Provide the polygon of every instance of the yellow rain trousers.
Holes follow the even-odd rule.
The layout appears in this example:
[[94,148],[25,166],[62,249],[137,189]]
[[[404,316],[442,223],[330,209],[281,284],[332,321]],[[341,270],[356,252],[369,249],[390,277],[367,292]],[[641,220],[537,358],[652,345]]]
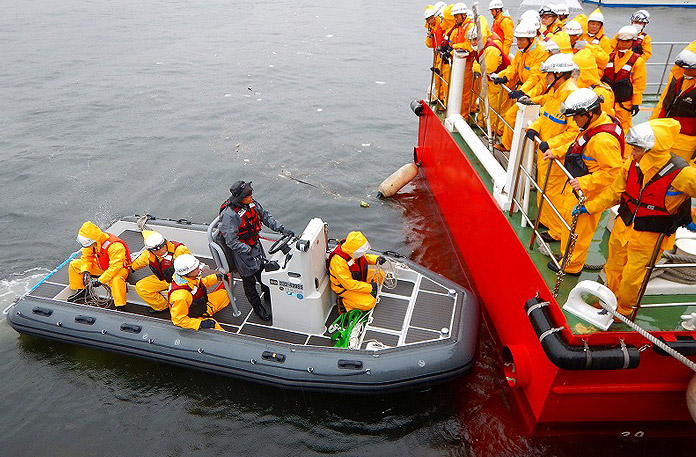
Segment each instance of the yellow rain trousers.
[[[353,279],[348,262],[338,255],[334,255],[331,260],[329,267],[331,286],[332,290],[343,299],[343,304],[347,311],[355,309],[366,311],[372,310],[376,303],[376,298],[371,295],[372,287],[370,283],[373,279],[377,282],[381,282],[381,278],[374,277],[374,273],[369,269],[366,281],[362,281]],[[349,233],[341,248],[343,252],[353,257],[355,251],[364,246],[368,241],[360,231],[355,231]],[[375,265],[378,256],[369,254],[365,254],[365,258],[369,265]]]
[[469,55],[466,57],[466,61],[462,91],[461,109],[460,114],[466,119],[471,111],[475,110],[475,100],[472,96],[473,78],[473,73],[474,53],[472,49],[470,41],[465,37],[468,30],[474,27],[474,23],[467,19],[461,26],[454,29],[450,35],[450,42],[454,50],[461,50],[468,51]]
[[[545,61],[548,57],[548,53],[536,37],[526,52],[518,51],[515,56],[509,67],[499,73],[499,77],[507,77],[508,81],[507,86],[513,88],[517,87],[531,97],[539,94],[534,89],[538,80],[530,77],[535,73],[540,74],[539,68],[541,63]],[[514,127],[515,122],[518,109],[516,103],[512,103],[505,113],[504,118],[509,125]],[[503,146],[506,150],[510,149],[512,141],[513,133],[511,129],[504,127],[504,132],[501,140]],[[507,97],[507,91],[503,91],[502,97]]]
[[[609,133],[598,133],[590,138],[582,152],[583,158],[590,174],[578,178],[582,191],[588,202],[600,195],[612,182],[621,169],[622,163],[621,149],[619,141]],[[591,214],[581,214],[578,218],[576,229],[577,238],[570,260],[566,266],[566,272],[577,273],[581,271],[585,262],[591,242],[602,214],[602,212]],[[570,227],[572,221],[571,212],[579,201],[568,184],[563,191],[563,206],[562,213]],[[589,124],[587,130],[605,124],[610,124],[612,121],[606,113],[602,113],[595,121]],[[569,231],[563,225],[561,239],[561,253],[565,255],[569,236]]]
[[[634,230],[632,225],[627,227],[619,216],[615,222],[609,241],[609,254],[605,268],[607,279],[607,285],[617,297],[619,313],[627,316],[631,313],[639,292],[640,286],[646,274],[646,266],[659,238],[659,233]],[[672,119],[658,119],[649,121],[656,138],[655,146],[640,160],[639,165],[644,175],[644,182],[649,182],[654,176],[670,159],[670,149],[679,130],[679,123]],[[628,172],[634,161],[627,159],[612,184],[597,197],[585,205],[590,214],[598,213],[619,203],[621,196],[625,189]],[[672,186],[679,194],[667,196],[665,201],[667,210],[672,213],[677,209],[686,198],[696,196],[696,167],[686,167],[673,179]],[[671,234],[663,239],[661,250],[673,248],[675,236]]]
[[[696,136],[687,135],[679,133],[671,150],[674,154],[683,158],[689,162],[693,160],[694,151],[696,151]],[[665,87],[657,105],[656,106],[653,111],[650,119],[655,119],[660,116],[663,106],[663,102],[666,95],[675,76],[671,74],[669,80]],[[692,90],[696,85],[696,79],[689,80],[683,80],[680,94]]]
[[[579,129],[572,118],[567,118],[560,113],[560,106],[573,91],[577,89],[574,80],[570,78],[551,90],[546,94],[539,97],[537,102],[541,105],[539,117],[528,128],[537,131],[541,139],[547,142],[551,151],[562,161],[568,146],[575,138]],[[566,175],[554,164],[551,170],[546,188],[546,195],[562,215],[562,202],[561,193],[567,181]],[[550,236],[557,240],[561,238],[563,224],[546,200],[538,220],[547,227]],[[537,149],[537,183],[542,189],[550,161],[543,158],[543,153]],[[537,205],[541,204],[541,193],[537,192]]]
[[[510,106],[510,99],[506,96],[501,101],[502,87],[491,82],[488,78],[502,63],[502,53],[495,46],[491,45],[484,48],[481,56],[478,61],[485,60],[486,74],[482,77],[487,81],[488,89],[488,96],[489,110],[488,114],[491,124],[491,128],[499,137],[503,131],[503,125],[494,112],[500,110],[501,113]],[[483,113],[483,109],[479,109],[478,123],[484,129],[486,129]],[[474,71],[480,72],[480,65],[476,61],[474,67]],[[502,46],[501,40],[493,38],[498,46]]]
[[[633,105],[640,105],[642,102],[642,97],[645,90],[647,79],[645,65],[645,61],[640,57],[632,67],[630,78],[633,88],[632,100],[620,103],[616,102],[614,108],[616,117],[620,120],[626,134],[632,125],[631,109]],[[632,50],[628,50],[623,56],[617,53],[614,60],[614,69],[617,72],[625,65],[633,54]]]
[[[161,294],[168,289],[169,283],[152,274],[145,277],[138,281],[135,286],[135,290],[142,299],[155,310],[160,311],[165,310],[168,306],[168,300]],[[151,260],[155,261],[156,255],[146,250],[145,249],[131,265],[131,270],[135,271],[149,266]],[[172,261],[182,254],[190,254],[188,248],[182,244],[175,249],[173,244],[167,240],[167,249],[168,253],[172,253]]]
[[[176,326],[198,330],[202,321],[206,319],[211,319],[214,314],[224,308],[229,304],[229,296],[224,288],[212,292],[208,292],[207,314],[199,318],[188,317],[189,309],[193,301],[193,296],[191,292],[185,289],[174,290],[169,297],[170,311],[172,321]],[[200,279],[183,278],[175,274],[173,280],[182,285],[187,283],[192,290],[196,287],[210,287],[218,282],[216,275],[212,274]],[[224,329],[216,322],[214,329],[224,331]]]
[[94,245],[87,248],[83,248],[81,257],[70,262],[68,271],[69,281],[69,287],[74,290],[84,289],[82,273],[88,272],[93,276],[98,276],[98,281],[109,286],[116,307],[126,306],[126,279],[130,271],[127,267],[130,259],[126,259],[126,251],[122,243],[113,243],[108,246],[109,266],[108,270],[102,270],[99,265],[96,254],[100,249],[103,243],[109,238],[109,234],[102,232],[92,221],[87,221],[81,227],[78,234],[96,241]]
[[[427,22],[425,23],[425,27],[428,31],[428,35],[426,38],[425,43],[426,47],[433,49],[434,54],[433,65],[436,69],[439,69],[442,75],[443,69],[443,64],[441,56],[439,53],[435,53],[434,48],[438,47],[438,43],[442,42],[444,36],[444,32],[440,18],[436,16],[435,18],[436,24],[431,28]],[[433,96],[438,98],[446,103],[446,85],[442,84],[442,81],[436,74],[433,79],[434,81],[434,89]],[[447,65],[447,71],[449,71],[449,65]],[[449,77],[449,72],[446,76]]]

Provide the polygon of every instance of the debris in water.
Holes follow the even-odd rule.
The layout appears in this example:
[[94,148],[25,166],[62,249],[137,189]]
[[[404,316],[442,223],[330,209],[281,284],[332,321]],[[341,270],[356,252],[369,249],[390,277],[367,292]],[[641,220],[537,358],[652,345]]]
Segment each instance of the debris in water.
[[318,108],[317,111],[318,112],[320,112],[324,110],[322,108]]
[[360,206],[364,208],[366,208],[370,207],[370,204],[366,202],[361,200],[360,202]]
[[383,85],[387,83],[383,81],[375,81],[376,84]]
[[329,34],[324,37],[329,38],[335,37],[334,36],[333,34]]
[[362,146],[364,147],[368,147],[372,144],[368,143],[362,143]]

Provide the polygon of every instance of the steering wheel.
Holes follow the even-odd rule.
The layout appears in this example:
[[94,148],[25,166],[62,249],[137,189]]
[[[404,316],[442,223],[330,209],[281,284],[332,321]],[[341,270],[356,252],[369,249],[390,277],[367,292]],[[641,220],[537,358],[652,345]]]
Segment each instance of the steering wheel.
[[269,248],[268,253],[270,255],[282,250],[288,246],[294,237],[292,234],[286,234],[279,239],[273,243],[273,245]]

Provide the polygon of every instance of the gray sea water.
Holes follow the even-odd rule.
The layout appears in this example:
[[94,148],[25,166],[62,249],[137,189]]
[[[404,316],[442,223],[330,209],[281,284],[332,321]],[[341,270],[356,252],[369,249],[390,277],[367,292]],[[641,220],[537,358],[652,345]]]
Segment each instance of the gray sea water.
[[[391,201],[376,200],[374,191],[383,179],[412,158],[418,122],[408,106],[412,99],[422,97],[429,81],[430,51],[423,46],[422,2],[194,1],[77,0],[70,2],[4,0],[0,16],[0,183],[0,309],[4,308],[76,249],[75,232],[88,218],[103,226],[119,216],[147,212],[160,216],[209,222],[236,179],[253,180],[256,198],[280,221],[297,232],[315,215],[324,218],[336,238],[353,229],[362,229],[376,249],[394,249],[465,285],[469,282],[419,179]],[[482,326],[479,362],[471,374],[443,386],[419,392],[368,398],[284,391],[110,353],[18,335],[0,319],[0,456],[238,455],[442,455],[497,456],[578,455],[602,451],[606,455],[660,455],[666,445],[677,446],[673,455],[694,455],[693,441],[530,439],[523,432],[487,329]],[[655,40],[692,40],[692,12],[655,10],[650,30]],[[624,24],[627,11],[605,10],[608,28]],[[360,208],[361,199],[372,206]]]

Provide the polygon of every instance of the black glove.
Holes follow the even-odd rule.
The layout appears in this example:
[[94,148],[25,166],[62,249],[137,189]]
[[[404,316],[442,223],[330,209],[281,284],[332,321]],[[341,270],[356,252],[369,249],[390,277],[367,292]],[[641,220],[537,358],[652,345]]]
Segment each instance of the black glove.
[[527,94],[520,90],[513,90],[509,92],[508,95],[510,99],[517,99],[522,96]]
[[633,45],[632,51],[637,54],[642,55],[643,52],[642,45],[635,45],[634,47]]
[[635,116],[639,113],[640,109],[640,105],[633,105],[631,109],[631,116]]
[[378,289],[378,288],[377,284],[373,281],[370,283],[372,288],[371,295],[374,297],[376,297]]
[[97,279],[92,282],[92,287],[95,288],[99,287],[103,284]]
[[504,84],[508,82],[508,81],[507,77],[503,76],[504,77],[495,77],[491,78],[491,81],[495,84]]
[[386,262],[387,259],[383,256],[378,256],[377,261],[376,259],[377,264],[382,265]]
[[91,276],[89,272],[86,271],[82,273],[83,277],[83,283],[84,287],[86,287],[90,284],[91,280]]
[[221,273],[216,273],[216,277],[218,281],[222,281],[224,279],[229,275]]
[[283,226],[282,225],[279,229],[279,232],[284,235],[293,237],[295,236],[295,232],[291,230],[287,229]]
[[211,329],[215,327],[216,323],[217,322],[213,319],[207,318],[209,319],[203,319],[200,324],[199,328],[202,329]]
[[545,141],[541,141],[543,142],[539,143],[539,148],[542,152],[546,152],[549,148],[549,146],[547,142]]
[[537,131],[532,129],[528,129],[525,135],[526,138],[532,140],[533,142],[535,138],[539,135]]
[[443,52],[442,51],[442,49],[441,45],[437,45],[439,46],[435,47],[434,52],[439,53]]

